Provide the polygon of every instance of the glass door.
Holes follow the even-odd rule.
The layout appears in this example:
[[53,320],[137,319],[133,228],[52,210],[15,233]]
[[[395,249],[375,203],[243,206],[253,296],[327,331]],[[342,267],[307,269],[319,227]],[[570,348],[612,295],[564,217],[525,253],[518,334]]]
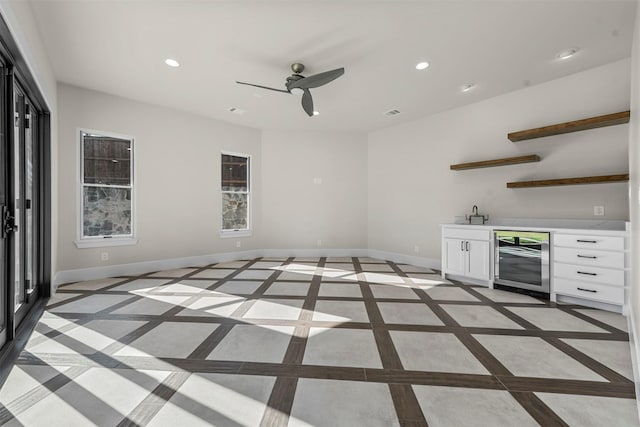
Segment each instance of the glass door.
[[[0,347],[2,347],[9,338],[8,330],[9,310],[9,281],[8,274],[9,268],[8,245],[11,224],[10,221],[10,207],[8,191],[9,156],[7,142],[4,138],[0,138],[0,259],[2,263],[0,270]],[[0,131],[3,135],[7,135],[7,126],[5,118],[7,115],[6,106],[7,102],[0,102]],[[0,99],[6,97],[7,91],[7,78],[0,78]],[[7,75],[5,65],[0,63],[0,70],[2,77]]]
[[34,148],[34,137],[36,126],[36,116],[33,112],[32,104],[19,85],[14,83],[13,99],[14,112],[13,147],[11,162],[13,166],[11,173],[11,204],[13,208],[13,218],[12,243],[10,243],[11,255],[9,274],[14,293],[14,309],[16,325],[20,323],[38,297],[34,279],[34,207],[36,189],[34,185],[34,167],[35,163]]

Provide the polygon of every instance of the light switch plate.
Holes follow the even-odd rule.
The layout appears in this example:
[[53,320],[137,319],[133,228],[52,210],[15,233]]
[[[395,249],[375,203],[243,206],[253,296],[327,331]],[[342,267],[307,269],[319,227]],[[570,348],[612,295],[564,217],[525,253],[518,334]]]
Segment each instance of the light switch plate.
[[605,214],[605,207],[603,206],[594,206],[594,216],[604,216]]

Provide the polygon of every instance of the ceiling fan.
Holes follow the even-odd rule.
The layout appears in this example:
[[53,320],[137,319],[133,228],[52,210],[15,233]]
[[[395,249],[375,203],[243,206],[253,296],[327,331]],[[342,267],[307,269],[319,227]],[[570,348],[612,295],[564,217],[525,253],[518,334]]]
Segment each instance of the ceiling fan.
[[299,63],[295,63],[290,66],[294,74],[286,78],[285,86],[287,90],[278,89],[250,83],[236,81],[236,83],[290,94],[298,95],[302,95],[302,107],[309,117],[314,115],[313,100],[309,89],[322,86],[336,79],[344,74],[344,68],[328,71],[306,77],[301,75],[305,68],[303,64]]

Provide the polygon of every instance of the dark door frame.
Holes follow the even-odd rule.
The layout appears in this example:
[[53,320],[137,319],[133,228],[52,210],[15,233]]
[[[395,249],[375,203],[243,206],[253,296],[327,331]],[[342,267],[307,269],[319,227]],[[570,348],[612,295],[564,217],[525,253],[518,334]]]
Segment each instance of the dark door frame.
[[[5,116],[0,118],[0,127],[7,139],[1,142],[13,144],[14,81],[18,83],[22,91],[32,104],[31,114],[38,117],[31,122],[36,125],[32,130],[34,137],[33,154],[36,159],[34,167],[37,172],[34,176],[34,186],[36,190],[33,196],[34,232],[37,240],[34,252],[34,274],[32,278],[37,288],[36,292],[40,298],[48,298],[51,294],[51,256],[52,252],[51,239],[51,135],[50,128],[51,120],[48,105],[40,90],[39,86],[4,19],[0,18],[0,57],[7,71],[3,77],[4,83],[0,94],[3,103],[0,113]],[[28,305],[29,312],[20,313],[18,317],[14,312],[15,283],[7,276],[8,284],[6,323],[7,331],[7,344],[0,352],[0,363],[10,350],[16,337],[16,331],[20,332],[25,328],[16,323],[16,319],[24,325],[33,324],[32,317],[37,314],[33,308],[40,305],[31,300]],[[4,239],[4,243],[8,247],[13,239]],[[2,265],[3,271],[14,266]],[[12,178],[5,180],[8,186]],[[19,199],[24,200],[23,193]],[[10,261],[5,258],[5,264]],[[24,262],[21,267],[24,271]]]

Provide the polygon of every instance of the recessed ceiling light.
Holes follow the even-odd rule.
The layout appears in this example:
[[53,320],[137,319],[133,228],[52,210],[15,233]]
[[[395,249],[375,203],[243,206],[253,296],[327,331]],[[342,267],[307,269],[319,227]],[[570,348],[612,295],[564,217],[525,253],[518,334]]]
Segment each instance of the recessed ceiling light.
[[315,116],[319,115],[320,113],[318,111],[314,111],[313,114]]
[[475,84],[473,83],[468,83],[461,86],[461,91],[463,92],[467,92],[471,90],[475,87]]
[[556,58],[561,60],[568,59],[574,56],[579,50],[579,48],[570,48],[559,52],[556,56]]
[[421,62],[417,64],[415,68],[418,70],[423,70],[429,67],[430,64],[427,62]]
[[171,67],[179,67],[180,65],[180,64],[177,60],[169,58],[168,58],[164,60],[165,64]]

